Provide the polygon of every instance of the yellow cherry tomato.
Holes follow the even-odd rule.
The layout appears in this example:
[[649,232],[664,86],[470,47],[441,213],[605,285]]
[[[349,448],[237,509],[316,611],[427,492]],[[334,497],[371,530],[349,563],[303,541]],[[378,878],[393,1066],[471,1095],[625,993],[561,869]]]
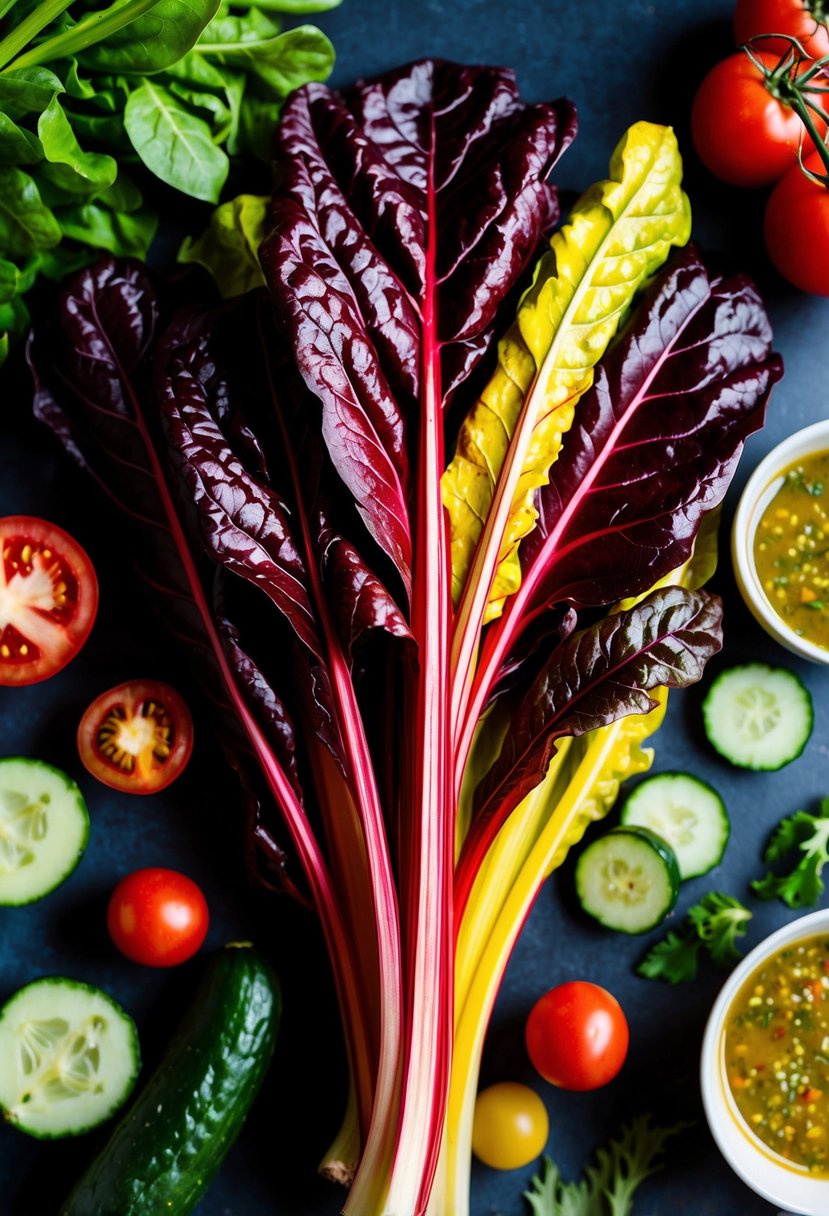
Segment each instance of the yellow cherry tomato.
[[534,1090],[522,1084],[502,1081],[478,1093],[475,1109],[472,1138],[472,1151],[484,1164],[496,1169],[505,1170],[523,1168],[540,1155],[546,1146],[549,1133],[549,1119],[544,1103]]

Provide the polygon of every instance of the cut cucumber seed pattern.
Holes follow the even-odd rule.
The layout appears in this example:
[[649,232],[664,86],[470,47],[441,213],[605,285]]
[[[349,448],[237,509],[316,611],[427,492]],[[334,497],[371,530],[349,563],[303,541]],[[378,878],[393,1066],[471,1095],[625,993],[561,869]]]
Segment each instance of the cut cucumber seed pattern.
[[0,1108],[9,1123],[40,1139],[80,1134],[101,1123],[122,1105],[132,1088],[140,1063],[135,1025],[122,1008],[100,989],[66,978],[48,978],[35,981],[17,992],[0,1011]]
[[11,757],[0,759],[0,905],[17,905],[29,903],[46,895],[68,877],[76,867],[85,849],[89,831],[89,816],[81,791],[68,775],[40,761]]
[[645,827],[664,839],[675,852],[682,880],[699,876],[709,871],[721,861],[730,835],[730,822],[723,800],[711,786],[691,774],[680,772],[666,772],[646,778],[629,794],[620,819],[623,825]]
[[50,799],[49,794],[45,792],[33,800],[17,790],[0,787],[0,875],[7,875],[35,862],[37,845],[45,839],[48,829],[47,809]]
[[703,704],[704,729],[712,745],[732,764],[756,770],[777,770],[797,758],[803,750],[811,734],[813,723],[813,709],[810,694],[797,675],[787,669],[756,663],[733,667],[721,673],[710,687]]
[[591,843],[580,856],[576,868],[576,889],[583,909],[606,927],[629,933],[644,932],[658,925],[676,903],[680,879],[676,856],[664,840],[646,828],[635,826],[619,826]]

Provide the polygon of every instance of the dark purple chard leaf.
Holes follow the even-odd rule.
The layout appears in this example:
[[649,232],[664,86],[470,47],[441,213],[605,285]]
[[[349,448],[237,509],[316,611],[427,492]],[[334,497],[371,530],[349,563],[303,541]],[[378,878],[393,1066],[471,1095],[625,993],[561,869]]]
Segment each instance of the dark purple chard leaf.
[[469,375],[486,349],[500,306],[534,252],[551,207],[545,176],[575,133],[574,111],[568,102],[529,107],[520,101],[513,76],[506,71],[425,61],[356,87],[347,101],[317,85],[296,92],[283,111],[276,148],[277,196],[273,205],[274,230],[260,252],[279,324],[290,336],[296,362],[309,389],[322,405],[322,432],[336,470],[348,488],[372,537],[393,561],[410,593],[412,556],[411,506],[414,494],[407,461],[414,442],[407,429],[416,420],[424,389],[421,378],[424,359],[438,352],[445,369],[442,403]]
[[241,646],[238,629],[228,620],[219,615],[218,622],[224,649],[232,668],[245,692],[248,703],[255,708],[258,720],[262,726],[283,770],[288,777],[299,800],[303,797],[297,766],[296,734],[293,722],[284,704],[254,661]]
[[533,622],[531,627],[522,634],[502,665],[498,677],[487,702],[488,705],[514,688],[529,683],[533,677],[533,673],[541,663],[547,661],[557,646],[573,633],[578,623],[578,614],[572,606],[562,604],[555,606],[540,614]]
[[402,613],[390,593],[366,563],[352,542],[336,531],[330,521],[321,511],[318,528],[322,572],[327,599],[336,623],[341,644],[350,663],[353,659],[354,647],[368,631],[381,630],[397,638],[411,639],[411,632]]
[[648,692],[660,687],[683,687],[698,680],[708,659],[722,647],[721,602],[709,593],[671,587],[654,591],[634,607],[605,617],[594,625],[574,633],[561,643],[513,712],[501,752],[476,792],[474,818],[458,867],[458,889],[461,906],[477,863],[511,812],[543,778],[560,737],[581,735],[630,714],[647,713],[657,704]]
[[213,607],[215,570],[185,530],[165,475],[166,445],[154,418],[151,357],[157,323],[156,291],[141,264],[106,258],[70,279],[47,314],[37,319],[27,353],[35,384],[34,411],[70,452],[126,513],[145,526],[135,533],[141,573],[162,600],[167,626],[198,656],[197,673],[222,723],[220,738],[229,761],[243,779],[250,825],[274,876],[282,872],[284,857],[274,829],[263,818],[258,794],[253,749],[240,718],[240,700],[248,706],[300,803],[293,728],[282,702],[243,647],[222,606]]
[[601,606],[641,593],[688,559],[702,516],[722,502],[747,437],[762,425],[769,392],[782,373],[782,361],[771,353],[771,331],[765,310],[754,285],[743,274],[722,278],[711,275],[692,246],[678,254],[647,292],[625,331],[598,366],[593,387],[582,399],[549,482],[537,495],[538,525],[521,546],[525,607],[565,601],[581,606]]
[[216,420],[227,407],[228,387],[218,371],[208,332],[193,337],[185,323],[180,340],[175,327],[165,335],[157,367],[158,396],[172,458],[194,505],[202,542],[218,564],[262,589],[287,619],[302,642],[319,656],[320,650],[302,556],[292,534],[289,509],[276,492],[249,473],[231,449]]
[[139,381],[158,326],[158,307],[155,289],[143,265],[136,261],[105,258],[74,277],[60,296],[60,327],[34,329],[27,353],[35,384],[33,407],[37,418],[51,428],[71,456],[131,515],[164,528],[164,515],[158,495],[147,493],[147,440],[132,411],[131,384]]

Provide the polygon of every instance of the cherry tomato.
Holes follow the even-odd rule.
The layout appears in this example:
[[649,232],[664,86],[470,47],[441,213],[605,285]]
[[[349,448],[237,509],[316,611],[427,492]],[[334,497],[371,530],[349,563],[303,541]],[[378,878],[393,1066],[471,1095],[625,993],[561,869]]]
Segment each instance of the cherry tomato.
[[0,519],[0,686],[32,684],[49,678],[71,661],[85,643],[93,626],[98,606],[98,584],[89,557],[76,541],[54,524],[30,516],[11,516]]
[[176,871],[163,868],[146,868],[134,872],[123,879],[116,887],[109,902],[107,923],[110,936],[119,950],[132,961],[153,967],[168,967],[178,965],[193,956],[200,948],[206,936],[209,920],[207,903],[199,887],[188,877]]
[[[787,173],[775,187],[767,203],[764,221],[765,245],[771,260],[783,276],[801,290],[824,296],[829,295],[829,189],[812,181],[796,166]],[[815,153],[804,163],[815,173],[825,173],[821,158]]]
[[499,1170],[521,1169],[539,1156],[546,1146],[549,1133],[549,1121],[546,1107],[537,1093],[526,1085],[512,1082],[502,1082],[489,1087],[478,1094],[475,1107],[472,1136],[472,1149],[476,1156],[486,1165]]
[[162,790],[178,777],[189,761],[193,744],[193,727],[191,715],[182,697],[169,686],[157,681],[135,681],[120,685],[99,696],[85,712],[79,725],[77,740],[81,760],[91,774],[110,787],[127,793],[148,794]]
[[563,1089],[581,1091],[602,1087],[616,1076],[625,1060],[629,1043],[629,1031],[625,1016],[617,1000],[605,989],[588,982],[572,981],[552,989],[539,999],[529,1015],[526,1026],[526,1046],[532,1063],[543,1078]]
[[[829,53],[829,32],[823,20],[818,21],[810,9],[809,0],[737,0],[734,16],[734,32],[737,43],[741,44],[758,35],[771,34],[782,34],[797,38],[807,53],[813,58],[819,58]],[[760,49],[771,54],[781,55],[787,52],[792,45],[784,39],[764,39],[756,45]]]
[[[796,161],[802,137],[806,151],[814,147],[795,111],[775,98],[767,87],[761,72],[745,53],[739,52],[716,65],[703,80],[694,99],[691,115],[692,138],[699,157],[714,175],[734,185],[752,187],[767,185],[779,179]],[[756,57],[771,68],[777,63],[776,56],[763,53]],[[825,131],[825,123],[817,127],[821,133]]]

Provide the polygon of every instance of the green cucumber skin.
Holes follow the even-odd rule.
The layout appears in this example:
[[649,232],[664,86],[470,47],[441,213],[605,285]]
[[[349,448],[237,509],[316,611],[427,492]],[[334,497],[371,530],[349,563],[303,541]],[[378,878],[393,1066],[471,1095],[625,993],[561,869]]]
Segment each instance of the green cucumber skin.
[[271,1061],[282,1006],[278,983],[269,965],[249,946],[226,947],[215,957],[192,1006],[170,1044],[161,1063],[118,1124],[110,1140],[79,1181],[61,1211],[61,1216],[159,1216],[163,1211],[185,1216],[198,1204],[236,1138]]

